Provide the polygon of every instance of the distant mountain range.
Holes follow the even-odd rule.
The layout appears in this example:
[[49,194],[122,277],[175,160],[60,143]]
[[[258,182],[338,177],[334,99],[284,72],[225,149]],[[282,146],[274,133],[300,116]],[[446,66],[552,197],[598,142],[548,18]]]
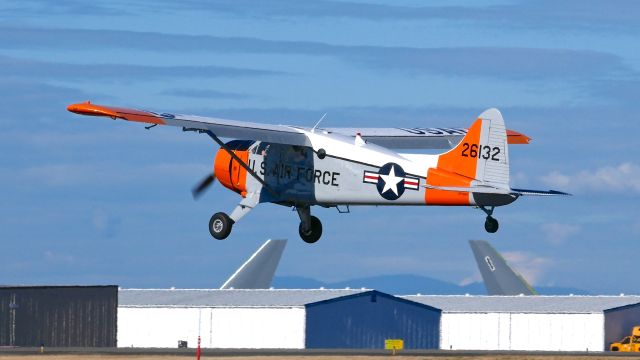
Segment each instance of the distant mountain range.
[[[324,282],[311,278],[291,276],[276,276],[273,281],[272,285],[274,288],[305,289],[317,289],[323,287],[329,289],[342,289],[348,287],[354,289],[364,288],[373,289],[392,294],[401,295],[421,294],[428,295],[462,295],[466,294],[479,295],[486,295],[486,291],[483,283],[477,282],[464,286],[424,276],[408,274],[400,274],[396,275],[386,275],[352,279],[338,282]],[[541,295],[567,295],[571,294],[580,295],[589,295],[589,293],[583,290],[569,287],[533,287]]]

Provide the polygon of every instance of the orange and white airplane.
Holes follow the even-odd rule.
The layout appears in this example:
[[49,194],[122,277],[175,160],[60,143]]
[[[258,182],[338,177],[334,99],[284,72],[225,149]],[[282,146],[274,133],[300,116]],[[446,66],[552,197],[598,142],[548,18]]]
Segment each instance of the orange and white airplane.
[[[508,144],[527,144],[530,139],[522,134],[506,129],[500,112],[496,109],[489,109],[482,113],[469,129],[453,128],[320,128],[319,123],[312,128],[268,124],[104,106],[87,102],[70,105],[67,110],[81,115],[98,116],[150,124],[147,128],[159,125],[179,126],[185,131],[208,134],[221,148],[215,158],[213,171],[192,191],[195,198],[217,179],[225,187],[241,195],[242,199],[230,215],[220,212],[214,214],[209,223],[209,231],[215,239],[225,239],[230,233],[234,224],[260,203],[272,203],[295,208],[300,218],[299,233],[304,242],[315,243],[322,235],[322,225],[319,219],[311,214],[311,206],[335,207],[340,211],[348,211],[349,205],[428,205],[477,207],[486,213],[485,230],[491,233],[498,231],[498,222],[492,215],[495,207],[510,204],[522,195],[567,195],[561,192],[512,189],[509,184]],[[398,152],[390,149],[439,149],[450,149],[438,155],[433,155]],[[220,138],[237,139],[225,143]]]

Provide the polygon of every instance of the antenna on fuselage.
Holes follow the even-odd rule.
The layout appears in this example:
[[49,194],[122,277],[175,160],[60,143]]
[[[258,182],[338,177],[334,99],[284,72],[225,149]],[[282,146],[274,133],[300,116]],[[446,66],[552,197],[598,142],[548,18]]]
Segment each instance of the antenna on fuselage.
[[326,117],[327,113],[324,113],[323,115],[317,123],[312,127],[311,131],[312,133],[316,131],[315,130],[320,124],[324,119]]

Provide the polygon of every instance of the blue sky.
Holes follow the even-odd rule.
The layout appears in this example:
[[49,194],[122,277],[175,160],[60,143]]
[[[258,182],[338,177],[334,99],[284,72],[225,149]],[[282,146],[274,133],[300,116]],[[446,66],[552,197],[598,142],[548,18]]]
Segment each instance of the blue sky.
[[[257,1],[22,1],[0,1],[0,225],[0,283],[19,284],[113,283],[128,287],[216,287],[266,238],[290,238],[278,274],[306,276],[329,282],[383,274],[417,274],[462,284],[479,279],[467,239],[489,239],[536,285],[578,287],[594,293],[639,293],[632,279],[640,246],[640,164],[637,146],[640,94],[640,53],[638,49],[640,2],[562,1]],[[484,215],[476,209],[427,207],[391,208],[358,207],[345,216],[328,209],[314,209],[325,225],[322,241],[310,247],[298,238],[296,213],[275,205],[262,205],[237,224],[231,237],[223,242],[212,240],[206,228],[211,213],[232,210],[239,198],[218,185],[195,203],[189,189],[210,171],[216,147],[207,137],[159,127],[147,132],[142,125],[76,116],[65,111],[66,104],[83,101],[156,110],[310,126],[326,112],[325,126],[468,126],[486,107],[500,108],[508,126],[534,138],[532,145],[510,147],[512,185],[527,188],[552,188],[575,193],[572,198],[527,198],[495,211],[502,228],[493,236],[483,232]]]

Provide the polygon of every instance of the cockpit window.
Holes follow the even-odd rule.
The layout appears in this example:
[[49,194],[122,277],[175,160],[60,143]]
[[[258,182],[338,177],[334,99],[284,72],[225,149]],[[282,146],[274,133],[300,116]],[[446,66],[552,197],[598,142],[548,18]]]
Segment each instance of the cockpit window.
[[263,142],[261,142],[257,148],[256,153],[258,154],[265,155],[267,150],[269,147],[269,143]]

